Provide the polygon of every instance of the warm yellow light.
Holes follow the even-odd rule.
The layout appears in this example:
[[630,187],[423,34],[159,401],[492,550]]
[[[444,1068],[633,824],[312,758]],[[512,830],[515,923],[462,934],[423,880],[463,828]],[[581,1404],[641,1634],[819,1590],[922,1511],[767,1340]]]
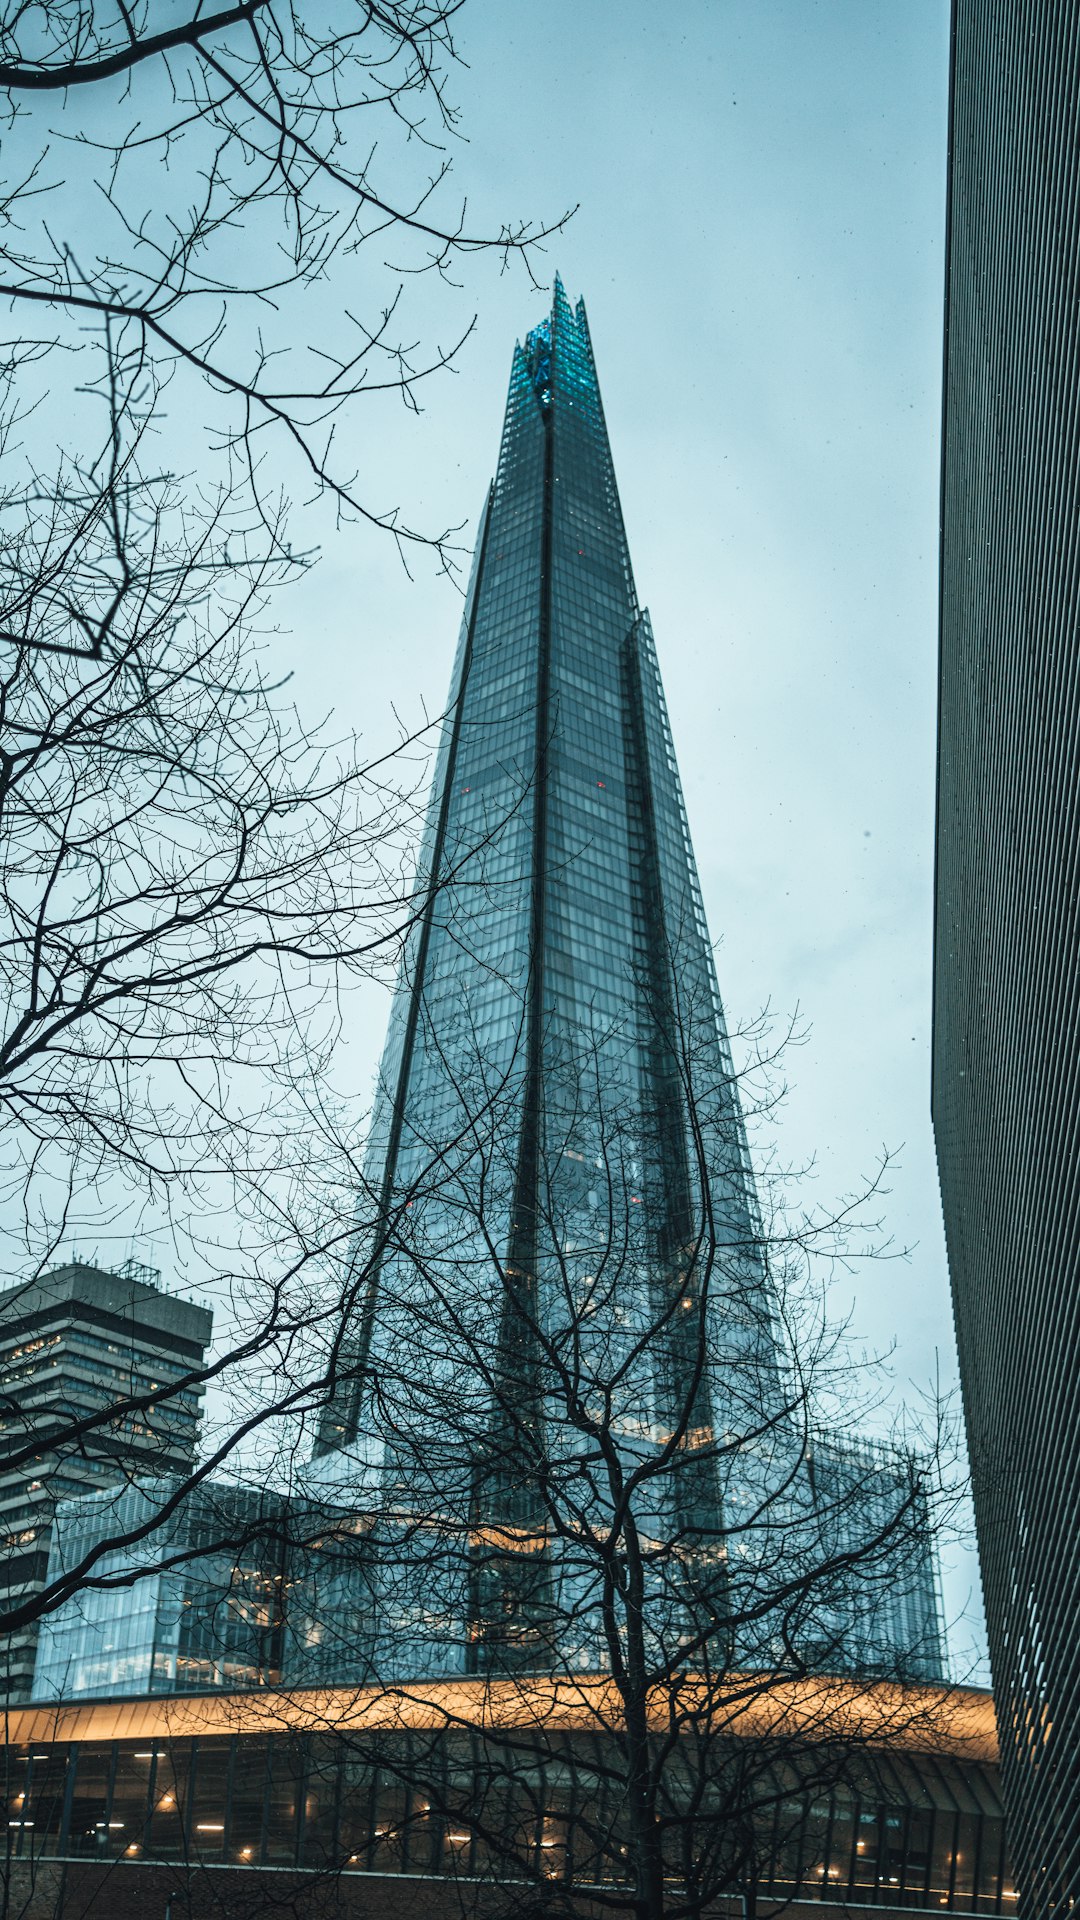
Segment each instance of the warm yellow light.
[[[617,1724],[621,1705],[610,1676],[588,1675],[508,1681],[477,1679],[438,1680],[390,1689],[373,1686],[306,1690],[268,1687],[255,1692],[209,1696],[161,1696],[140,1701],[98,1701],[9,1709],[5,1731],[8,1744],[32,1746],[45,1738],[59,1744],[143,1740],[153,1749],[159,1740],[309,1728],[328,1730],[433,1728],[451,1725],[499,1728],[521,1723],[567,1729],[595,1725],[598,1715]],[[698,1688],[711,1726],[738,1739],[770,1736],[846,1739],[994,1762],[997,1752],[991,1695],[978,1689],[912,1687],[817,1677],[769,1687],[748,1703],[746,1686],[735,1673],[714,1693],[690,1672],[680,1697],[689,1713]],[[523,1551],[543,1537],[495,1528],[500,1548]],[[658,1688],[654,1710],[657,1723],[666,1726],[669,1702]],[[154,1803],[162,1811],[174,1811],[177,1799],[170,1791]]]

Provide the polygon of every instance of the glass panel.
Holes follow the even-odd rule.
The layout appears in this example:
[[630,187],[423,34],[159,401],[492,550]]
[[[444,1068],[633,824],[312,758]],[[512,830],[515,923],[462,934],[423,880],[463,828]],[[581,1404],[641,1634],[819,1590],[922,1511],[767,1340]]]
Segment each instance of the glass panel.
[[509,1804],[509,1834],[516,1856],[531,1870],[535,1870],[544,1821],[544,1782],[542,1769],[538,1765],[525,1762],[515,1770]]
[[70,1761],[68,1749],[61,1747],[41,1748],[35,1747],[30,1750],[32,1770],[30,1790],[31,1805],[29,1810],[34,1822],[32,1849],[25,1834],[23,1850],[39,1856],[58,1854],[61,1849],[62,1825]]
[[803,1855],[802,1842],[804,1810],[796,1797],[786,1797],[778,1808],[775,1848],[775,1864],[773,1878],[773,1889],[780,1898],[790,1897],[800,1883]]
[[830,1802],[825,1799],[816,1799],[808,1806],[801,1853],[800,1876],[802,1887],[818,1895],[827,1877],[826,1851],[830,1825]]
[[926,1883],[930,1862],[933,1821],[933,1810],[919,1808],[910,1812],[902,1884],[905,1905],[924,1905],[926,1896]]
[[570,1767],[560,1758],[548,1762],[544,1770],[543,1809],[539,1841],[539,1868],[546,1879],[564,1879],[567,1873],[569,1837],[569,1815],[573,1792],[573,1777]]
[[477,1765],[483,1750],[479,1742],[474,1753],[469,1737],[453,1736],[444,1743],[444,1767],[442,1798],[445,1818],[443,1838],[442,1871],[453,1875],[473,1875],[489,1862],[476,1827],[483,1816],[483,1796],[485,1775],[478,1776]]
[[975,1904],[977,1911],[984,1913],[996,1912],[999,1907],[1001,1886],[1004,1825],[1003,1821],[995,1817],[985,1817],[982,1824],[982,1830],[978,1886]]
[[568,1827],[565,1819],[556,1814],[549,1814],[543,1821],[540,1840],[540,1871],[546,1879],[562,1879],[566,1877],[567,1863],[567,1843]]
[[862,1804],[855,1822],[855,1855],[852,1878],[854,1889],[870,1889],[876,1886],[883,1841],[879,1811]]
[[265,1838],[265,1861],[277,1865],[292,1865],[296,1864],[299,1808],[299,1798],[303,1782],[303,1747],[298,1739],[279,1737],[272,1742],[268,1809]]
[[976,1815],[963,1813],[958,1816],[957,1837],[955,1852],[952,1906],[961,1910],[970,1911],[972,1906],[980,1821]]
[[72,1854],[105,1857],[109,1851],[108,1812],[108,1791],[112,1762],[112,1749],[83,1747],[78,1750],[68,1847]]
[[974,1813],[980,1810],[981,1800],[977,1797],[972,1784],[975,1770],[963,1767],[956,1760],[940,1758],[936,1762],[938,1772],[947,1789],[950,1803],[960,1812]]
[[344,1759],[338,1829],[341,1855],[345,1867],[368,1868],[371,1864],[372,1829],[374,1822],[373,1802],[375,1787],[374,1769],[365,1755],[347,1751]]
[[5,1754],[5,1782],[6,1830],[5,1849],[17,1854],[30,1854],[34,1849],[34,1812],[31,1802],[29,1779],[30,1766],[28,1752],[9,1748]]
[[324,1867],[334,1864],[339,1856],[336,1835],[336,1805],[342,1758],[340,1745],[328,1739],[315,1738],[309,1743],[308,1766],[304,1789],[302,1845],[301,1860],[306,1867]]
[[[514,1754],[495,1751],[484,1757],[472,1804],[476,1823],[485,1828],[471,1849],[479,1872],[486,1868],[497,1878],[516,1878],[535,1869],[541,1825],[535,1801],[529,1797],[526,1777],[518,1772]],[[585,1831],[579,1824],[574,1840],[577,1877],[609,1881],[619,1873],[618,1843],[613,1839],[602,1801],[592,1800],[586,1812]],[[470,1847],[463,1842],[458,1849],[467,1859]]]
[[196,1752],[190,1827],[190,1844],[193,1858],[209,1862],[223,1858],[226,1840],[227,1798],[229,1778],[230,1743],[227,1739],[219,1741],[199,1740]]
[[888,1892],[890,1898],[894,1898],[900,1886],[903,1871],[905,1830],[907,1815],[903,1809],[892,1806],[882,1810],[880,1821],[881,1848],[879,1866],[879,1886]]
[[947,1906],[949,1902],[955,1819],[954,1814],[940,1810],[936,1813],[931,1855],[931,1867],[928,1903],[932,1906]]
[[1002,1876],[1001,1903],[1001,1913],[1006,1914],[1015,1913],[1018,1895],[1012,1870],[1006,1841],[1004,1865]]
[[263,1824],[267,1781],[268,1743],[263,1737],[237,1739],[234,1762],[228,1836],[228,1857],[231,1862],[258,1864],[262,1857]]
[[[406,1870],[415,1873],[439,1873],[442,1841],[447,1828],[446,1773],[445,1739],[414,1732],[408,1736],[405,1752],[406,1773],[411,1789],[407,1826],[405,1856]],[[449,1822],[456,1834],[465,1834],[465,1840],[454,1843],[457,1853],[464,1845],[466,1858],[468,1854],[468,1822]]]
[[109,1827],[110,1850],[130,1858],[140,1857],[145,1847],[154,1750],[140,1748],[137,1752],[129,1747],[118,1748]]
[[410,1790],[403,1837],[403,1862],[405,1870],[414,1873],[427,1873],[435,1870],[438,1862],[438,1842],[441,1823],[433,1807],[429,1789]]
[[407,1822],[407,1793],[400,1780],[388,1772],[385,1768],[380,1768],[378,1776],[375,1799],[375,1815],[371,1861],[373,1870],[380,1872],[399,1872],[403,1870],[405,1838]]
[[823,1891],[828,1897],[845,1898],[849,1887],[856,1832],[854,1803],[850,1795],[841,1795],[839,1790],[834,1802],[832,1829]]
[[155,1858],[172,1859],[186,1857],[184,1825],[192,1745],[191,1741],[179,1740],[157,1748],[152,1789],[152,1803],[147,1850]]

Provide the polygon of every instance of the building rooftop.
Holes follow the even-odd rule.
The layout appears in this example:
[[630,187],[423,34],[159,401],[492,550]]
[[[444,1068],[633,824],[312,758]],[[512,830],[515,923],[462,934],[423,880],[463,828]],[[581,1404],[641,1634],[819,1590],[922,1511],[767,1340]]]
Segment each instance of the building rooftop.
[[204,1348],[210,1343],[213,1319],[210,1309],[169,1293],[156,1284],[155,1271],[130,1262],[116,1272],[77,1260],[60,1265],[36,1279],[11,1285],[0,1292],[0,1334],[7,1322],[25,1326],[29,1320],[54,1316],[65,1309],[74,1318],[103,1315]]

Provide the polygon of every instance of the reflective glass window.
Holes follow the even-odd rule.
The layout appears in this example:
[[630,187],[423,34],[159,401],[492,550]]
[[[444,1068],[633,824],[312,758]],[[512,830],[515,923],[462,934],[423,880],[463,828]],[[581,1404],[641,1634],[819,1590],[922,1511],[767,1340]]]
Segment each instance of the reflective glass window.
[[109,1856],[109,1792],[112,1770],[113,1751],[111,1747],[94,1748],[87,1746],[78,1750],[68,1841],[68,1847],[72,1854],[103,1858]]

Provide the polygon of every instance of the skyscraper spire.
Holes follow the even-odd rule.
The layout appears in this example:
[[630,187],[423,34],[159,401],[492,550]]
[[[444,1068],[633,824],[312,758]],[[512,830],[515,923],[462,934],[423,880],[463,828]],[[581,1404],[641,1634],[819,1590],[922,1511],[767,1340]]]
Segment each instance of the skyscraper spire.
[[[425,1163],[456,1144],[481,1078],[499,1085],[504,1114],[513,1106],[516,1143],[501,1235],[507,1265],[530,1287],[537,1284],[543,1230],[574,1238],[571,1219],[596,1212],[596,1085],[632,1145],[623,1170],[643,1210],[651,1256],[670,1265],[694,1237],[683,1086],[689,1059],[728,1137],[714,1200],[726,1234],[753,1247],[754,1213],[735,1085],[648,615],[638,606],[583,302],[573,311],[557,278],[551,312],[515,349],[497,475],[481,523],[421,858],[428,902],[406,958],[381,1071],[370,1158],[385,1209],[410,1190]],[[322,1450],[351,1440],[360,1408],[332,1407],[319,1440]]]
[[[696,1542],[722,1585],[726,1504],[731,1472],[767,1474],[770,1444],[782,1455],[778,1480],[789,1478],[799,1445],[788,1430],[743,1122],[649,620],[637,599],[583,302],[572,309],[557,279],[550,314],[515,348],[497,472],[481,521],[420,858],[421,911],[406,948],[382,1064],[367,1163],[372,1219],[356,1238],[357,1309],[341,1385],[321,1421],[315,1477],[364,1510],[396,1544],[371,1576],[378,1670],[453,1670],[511,1658],[542,1668],[558,1634],[559,1659],[596,1665],[604,1636],[587,1621],[588,1559],[567,1547],[551,1489],[583,1476],[577,1523],[602,1534],[615,1480],[662,1460],[639,1517],[654,1542]],[[715,1434],[757,1433],[752,1466]],[[420,1570],[389,1601],[386,1565]],[[608,1456],[604,1490],[590,1476],[601,1427]]]

